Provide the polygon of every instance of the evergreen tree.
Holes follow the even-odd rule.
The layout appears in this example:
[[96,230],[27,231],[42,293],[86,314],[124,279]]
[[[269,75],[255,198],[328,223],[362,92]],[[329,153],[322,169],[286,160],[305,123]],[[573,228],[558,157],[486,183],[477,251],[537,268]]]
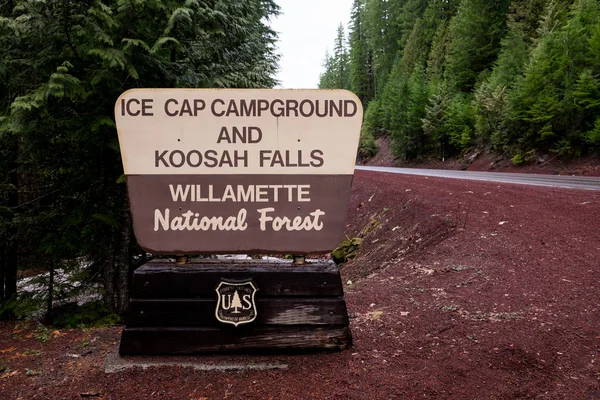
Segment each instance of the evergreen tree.
[[350,89],[350,72],[348,50],[347,51],[346,39],[343,25],[340,23],[338,27],[337,34],[334,45],[334,53],[333,60],[335,73],[336,87],[342,89]]
[[367,30],[368,46],[371,51],[373,59],[373,66],[375,86],[375,95],[383,91],[389,75],[391,72],[398,53],[401,49],[401,33],[398,27],[398,20],[402,10],[405,0],[368,0],[365,7],[365,18]]
[[448,22],[440,24],[436,32],[432,43],[432,47],[428,57],[427,66],[427,73],[430,80],[434,82],[440,82],[443,80],[448,40]]
[[430,155],[445,157],[456,155],[473,146],[493,149],[497,152],[519,154],[533,148],[575,154],[600,145],[600,42],[597,0],[429,0],[355,0],[352,12],[350,47],[351,89],[367,102],[361,142],[361,154],[370,154],[374,148],[374,137],[386,134],[391,136],[394,155],[406,159]]
[[[113,312],[121,312],[127,303],[128,276],[145,256],[133,239],[114,119],[114,102],[123,91],[136,87],[273,87],[277,58],[274,48],[276,34],[266,25],[269,18],[277,14],[278,7],[272,0],[242,0],[234,2],[220,2],[155,0],[139,2],[117,0],[53,1],[14,0],[0,3],[0,77],[0,153],[0,174],[9,178],[1,184],[8,190],[0,195],[0,264],[4,299],[14,296],[16,289],[16,268],[46,267],[52,272],[55,267],[66,268],[74,260],[83,257],[87,263],[86,274],[89,280],[101,278],[106,306]],[[18,253],[31,255],[17,258]]]
[[431,145],[424,134],[422,121],[426,114],[426,109],[430,93],[424,69],[421,65],[417,65],[414,69],[409,79],[408,83],[409,99],[407,107],[407,118],[403,136],[406,141],[404,145],[405,159],[412,159],[429,153]]
[[234,309],[233,313],[240,313],[240,311],[238,311],[238,308],[242,308],[242,306],[239,294],[237,290],[235,290],[232,301],[231,302],[231,308],[235,308]]
[[372,54],[368,47],[368,40],[366,36],[365,11],[365,0],[354,0],[351,16],[349,49],[350,65],[350,88],[359,98],[365,106],[374,96],[374,78],[372,60]]
[[425,140],[431,144],[433,154],[440,157],[443,161],[448,156],[449,140],[445,127],[448,104],[447,94],[444,85],[438,84],[425,109],[425,114],[422,120],[422,127]]
[[337,35],[334,44],[334,53],[331,57],[327,51],[324,62],[325,72],[320,77],[319,88],[324,89],[350,89],[350,67],[349,56],[346,44],[343,25],[341,23],[338,28]]
[[403,48],[405,46],[414,29],[415,21],[420,20],[429,3],[427,0],[406,0],[402,6],[401,11],[398,17],[398,27],[400,42]]
[[338,87],[336,85],[337,81],[335,67],[335,61],[330,55],[328,51],[326,51],[325,58],[323,64],[325,71],[320,75],[320,79],[318,87],[321,89],[333,89]]
[[476,120],[477,134],[482,143],[492,142],[496,149],[503,151],[505,146],[510,140],[505,123],[508,117],[508,97],[513,88],[522,78],[525,67],[528,60],[530,48],[525,41],[524,33],[517,27],[513,27],[509,32],[502,44],[502,49],[490,77],[481,84],[475,91],[475,106],[477,110]]
[[526,41],[530,42],[537,39],[539,36],[540,17],[551,0],[513,0],[510,6],[510,11],[507,16],[508,26],[511,30],[522,32],[523,35]]
[[555,29],[540,39],[538,46],[534,49],[531,62],[528,66],[524,78],[511,101],[512,125],[517,127],[520,147],[539,147],[569,154],[578,154],[586,144],[586,132],[593,130],[595,126],[595,116],[598,111],[598,78],[591,71],[599,66],[594,63],[590,43],[594,35],[594,28],[598,23],[600,16],[598,3],[593,0],[577,0],[566,24]]
[[499,52],[501,39],[504,35],[506,27],[506,16],[510,0],[500,0],[491,2],[486,0],[462,0],[457,11],[450,24],[448,36],[449,41],[446,62],[445,76],[452,89],[469,93],[474,87],[479,73],[492,66]]
[[402,73],[406,75],[410,74],[416,66],[424,63],[427,55],[428,45],[425,35],[423,22],[419,17],[415,22],[403,52],[399,67]]

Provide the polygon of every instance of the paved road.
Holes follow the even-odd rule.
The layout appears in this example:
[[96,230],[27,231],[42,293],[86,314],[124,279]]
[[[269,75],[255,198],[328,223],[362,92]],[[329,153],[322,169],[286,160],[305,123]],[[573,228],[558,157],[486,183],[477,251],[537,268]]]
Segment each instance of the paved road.
[[404,168],[382,167],[356,166],[356,170],[362,170],[403,174],[448,178],[508,183],[555,187],[562,188],[593,190],[600,190],[600,177],[567,176],[513,173],[489,172],[446,170],[420,169]]

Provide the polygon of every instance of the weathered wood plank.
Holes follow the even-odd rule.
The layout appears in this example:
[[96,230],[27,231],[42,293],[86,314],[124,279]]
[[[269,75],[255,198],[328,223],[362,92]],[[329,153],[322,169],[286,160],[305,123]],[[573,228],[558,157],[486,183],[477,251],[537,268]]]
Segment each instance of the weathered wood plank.
[[[124,319],[127,327],[146,327],[167,326],[180,327],[203,326],[223,326],[215,317],[216,299],[132,299]],[[342,297],[332,298],[290,298],[262,298],[256,300],[258,318],[251,324],[258,325],[348,325],[347,311],[345,302]]]
[[120,347],[120,355],[156,355],[179,354],[193,354],[223,352],[256,351],[266,352],[300,350],[339,350],[344,349],[351,345],[351,335],[348,327],[323,327],[305,326],[283,327],[261,326],[247,327],[207,328],[127,328],[123,330]]
[[134,273],[131,292],[132,298],[204,298],[214,296],[214,290],[221,279],[253,279],[260,292],[261,297],[272,296],[307,296],[314,297],[343,296],[343,288],[338,268],[331,262],[326,262],[301,265],[294,265],[290,263],[269,263],[258,260],[252,262],[232,263],[220,263],[193,262],[182,266],[175,265],[171,262],[151,262],[137,269]]

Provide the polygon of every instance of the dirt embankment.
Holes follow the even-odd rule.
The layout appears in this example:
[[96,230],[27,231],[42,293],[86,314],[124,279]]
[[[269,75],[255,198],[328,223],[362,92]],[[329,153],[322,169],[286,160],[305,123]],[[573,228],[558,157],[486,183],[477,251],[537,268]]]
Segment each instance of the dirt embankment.
[[442,160],[431,159],[424,161],[418,161],[404,162],[395,158],[391,150],[391,140],[387,135],[376,139],[378,151],[374,157],[366,161],[363,165],[372,166],[381,166],[415,168],[446,169],[476,171],[503,172],[567,175],[600,176],[600,156],[596,155],[579,158],[569,159],[552,154],[546,154],[537,156],[531,161],[519,166],[514,165],[510,159],[497,154],[489,154],[482,151],[473,151],[460,158],[453,158]]
[[600,307],[598,262],[600,253],[600,193],[594,192],[361,172],[355,175],[347,232],[350,238],[362,231],[365,235],[359,256],[342,268],[355,346],[341,353],[283,356],[201,357],[203,362],[282,362],[289,365],[288,370],[260,372],[203,372],[182,368],[158,368],[105,375],[101,366],[107,352],[114,350],[119,337],[119,328],[54,332],[0,322],[0,397],[8,399],[79,398],[82,393],[105,399],[146,399],[158,397],[173,399],[466,399],[600,399]]

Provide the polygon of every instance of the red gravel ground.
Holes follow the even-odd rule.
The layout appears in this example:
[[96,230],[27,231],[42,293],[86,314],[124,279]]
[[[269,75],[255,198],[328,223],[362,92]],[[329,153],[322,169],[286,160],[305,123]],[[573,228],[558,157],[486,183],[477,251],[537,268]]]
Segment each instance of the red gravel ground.
[[31,324],[27,329],[12,322],[0,323],[0,394],[1,399],[73,399],[85,394],[104,399],[424,399],[600,399],[600,297],[599,293],[600,229],[600,192],[569,190],[363,172],[356,173],[347,230],[349,237],[364,231],[364,241],[359,257],[343,268],[349,310],[354,341],[352,349],[338,353],[284,356],[200,357],[202,361],[226,360],[288,363],[288,370],[259,372],[200,372],[182,368],[158,368],[105,375],[101,366],[107,353],[114,350],[120,335],[119,328],[46,332]]

